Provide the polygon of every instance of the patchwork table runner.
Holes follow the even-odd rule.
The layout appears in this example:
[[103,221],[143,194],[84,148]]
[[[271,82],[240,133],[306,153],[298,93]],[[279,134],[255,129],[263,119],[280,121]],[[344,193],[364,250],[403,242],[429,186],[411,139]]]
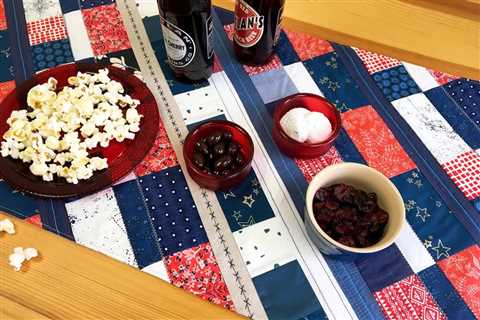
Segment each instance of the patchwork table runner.
[[[12,189],[0,180],[0,209],[165,280],[205,299],[255,319],[467,319],[480,318],[480,83],[355,48],[348,47],[291,30],[283,30],[276,53],[266,65],[259,67],[243,66],[235,60],[231,46],[233,14],[218,8],[213,10],[215,59],[214,75],[209,79],[194,85],[176,81],[168,65],[155,1],[108,0],[0,0],[0,99],[36,72],[65,63],[106,61],[140,74],[155,95],[163,120],[154,146],[143,162],[127,177],[112,187],[85,197],[60,200],[35,198]],[[310,179],[324,167],[343,161],[364,163],[382,172],[398,187],[405,201],[408,222],[394,245],[381,252],[353,262],[342,262],[321,254],[307,237],[303,223],[304,195]],[[255,143],[254,169],[240,186],[227,192],[213,192],[200,189],[185,173],[181,147],[188,130],[202,122],[210,119],[227,119],[238,123],[250,133]],[[343,129],[333,148],[325,156],[309,160],[291,159],[281,154],[271,138],[272,112],[280,98],[299,92],[309,92],[325,96],[342,112]]]

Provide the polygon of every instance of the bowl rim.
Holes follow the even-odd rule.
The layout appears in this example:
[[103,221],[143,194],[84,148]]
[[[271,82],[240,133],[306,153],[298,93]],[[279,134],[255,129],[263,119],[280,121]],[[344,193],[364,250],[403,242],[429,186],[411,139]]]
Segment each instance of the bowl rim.
[[[210,120],[201,124],[191,131],[189,132],[184,141],[183,155],[186,161],[187,167],[188,169],[193,171],[194,173],[202,178],[207,179],[226,180],[234,178],[242,174],[243,170],[248,167],[251,163],[253,159],[254,153],[254,146],[253,141],[251,137],[245,129],[239,125],[231,121],[225,120]],[[239,131],[247,138],[248,143],[251,147],[252,152],[248,156],[243,166],[242,166],[234,172],[228,175],[222,176],[218,176],[210,173],[206,173],[197,168],[194,163],[191,155],[188,155],[186,151],[187,141],[191,140],[194,134],[208,126],[214,125],[219,124],[228,126],[233,127]],[[197,141],[192,142],[196,143]]]
[[[291,95],[284,98],[276,104],[273,116],[274,127],[276,127],[281,137],[291,143],[296,144],[302,147],[319,147],[324,146],[333,142],[338,136],[342,128],[342,121],[340,112],[333,103],[332,103],[325,98],[319,95],[311,93],[296,93]],[[285,104],[289,101],[297,99],[301,97],[309,97],[314,98],[320,100],[325,103],[334,110],[335,117],[337,120],[337,124],[332,132],[328,138],[322,142],[314,143],[299,142],[293,139],[287,135],[281,126],[280,123],[281,118],[285,113],[281,115],[279,113],[279,106]]]
[[[345,251],[353,253],[374,253],[382,250],[393,244],[398,237],[405,224],[406,216],[404,202],[400,193],[394,184],[387,177],[377,170],[369,166],[352,162],[345,162],[337,164],[329,166],[318,173],[311,181],[308,187],[305,198],[306,202],[306,209],[308,218],[316,230],[322,237],[335,246]],[[320,177],[326,175],[340,167],[356,167],[362,170],[366,170],[375,175],[376,178],[385,181],[393,191],[401,207],[399,211],[403,212],[400,224],[396,226],[391,237],[391,240],[381,245],[377,245],[375,244],[371,246],[362,248],[350,247],[339,242],[330,237],[318,224],[313,214],[313,206],[307,203],[308,198],[312,198],[313,203],[313,197],[315,193],[320,187],[314,187],[316,181],[320,179]]]

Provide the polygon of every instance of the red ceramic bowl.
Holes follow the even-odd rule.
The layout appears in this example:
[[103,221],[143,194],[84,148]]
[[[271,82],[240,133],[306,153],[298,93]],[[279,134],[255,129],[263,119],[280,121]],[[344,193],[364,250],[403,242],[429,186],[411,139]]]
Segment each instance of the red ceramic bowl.
[[[193,180],[202,187],[212,190],[227,190],[240,184],[250,172],[254,149],[253,142],[249,134],[241,127],[233,122],[220,120],[214,120],[202,124],[189,133],[185,140],[183,148],[183,154],[186,164],[187,170]],[[241,152],[245,160],[245,165],[229,175],[219,176],[204,172],[195,165],[192,158],[194,151],[196,142],[216,131],[230,131],[232,134],[232,139],[241,145]]]
[[[321,96],[307,93],[299,93],[287,97],[280,102],[276,107],[273,117],[273,137],[280,150],[289,157],[302,158],[313,158],[318,157],[326,153],[330,148],[340,132],[341,126],[341,119],[340,114],[336,107]],[[302,107],[311,111],[322,112],[329,120],[332,126],[332,132],[329,138],[322,142],[318,143],[300,143],[289,137],[281,128],[280,121],[284,114],[290,110],[298,107]]]

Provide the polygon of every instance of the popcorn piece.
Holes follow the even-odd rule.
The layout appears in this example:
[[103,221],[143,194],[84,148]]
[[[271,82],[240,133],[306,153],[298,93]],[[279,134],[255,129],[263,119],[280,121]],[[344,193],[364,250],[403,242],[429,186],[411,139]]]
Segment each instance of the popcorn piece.
[[13,222],[7,218],[0,220],[0,232],[5,232],[11,235],[11,234],[15,234],[15,230]]
[[20,271],[23,263],[24,261],[28,261],[36,257],[38,257],[38,253],[37,249],[33,248],[28,248],[24,249],[21,247],[17,247],[13,249],[13,253],[9,256],[9,263],[12,267],[13,266],[15,271]]
[[139,114],[137,110],[133,108],[129,108],[126,113],[126,119],[128,123],[132,124],[139,123],[141,119],[142,116]]

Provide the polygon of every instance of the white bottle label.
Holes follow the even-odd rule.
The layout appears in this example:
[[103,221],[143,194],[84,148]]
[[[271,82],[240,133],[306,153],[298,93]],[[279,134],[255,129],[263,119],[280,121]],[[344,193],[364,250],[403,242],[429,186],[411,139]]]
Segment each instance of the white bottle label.
[[191,63],[195,57],[196,49],[195,44],[191,36],[187,33],[173,24],[161,17],[162,29],[166,51],[169,61],[173,66],[178,67],[184,67]]

